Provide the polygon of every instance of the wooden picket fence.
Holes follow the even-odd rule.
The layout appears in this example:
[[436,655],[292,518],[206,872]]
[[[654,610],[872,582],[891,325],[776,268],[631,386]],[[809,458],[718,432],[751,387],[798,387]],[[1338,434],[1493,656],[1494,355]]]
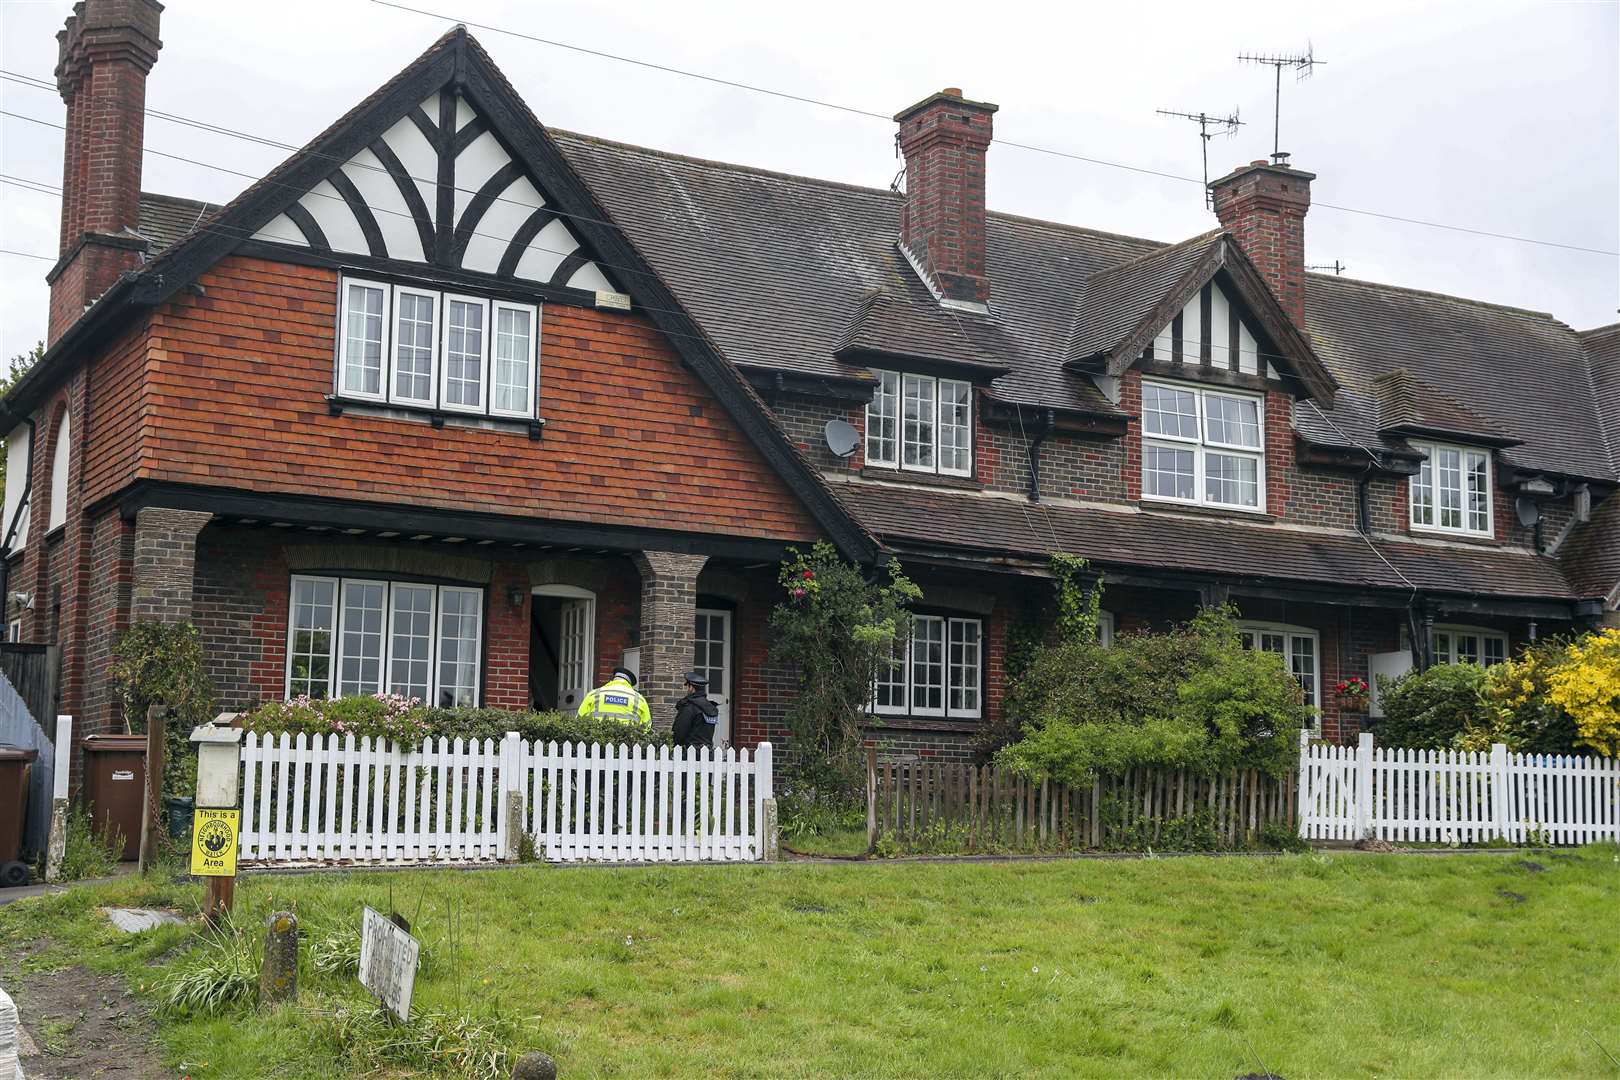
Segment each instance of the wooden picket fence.
[[1319,840],[1356,840],[1365,837],[1408,842],[1463,843],[1489,842],[1579,844],[1620,838],[1620,761],[1587,756],[1510,753],[1502,743],[1485,752],[1378,748],[1371,734],[1363,734],[1357,746],[1302,745],[1300,795],[1301,836]]
[[768,850],[765,802],[773,797],[771,747],[694,751],[611,744],[526,743],[514,732],[499,740],[436,739],[413,748],[371,737],[246,734],[241,750],[243,768],[240,861],[249,864],[475,863],[517,859],[527,839],[537,857],[555,861],[738,861],[764,858]]
[[1280,825],[1291,834],[1297,829],[1295,779],[1292,773],[1279,780],[1249,769],[1215,777],[1202,777],[1186,770],[1133,769],[1120,776],[1099,776],[1090,786],[1076,787],[1046,781],[1034,783],[1006,769],[962,763],[881,761],[869,750],[867,766],[867,825],[869,846],[887,835],[903,846],[954,851],[1081,850],[1157,844],[1186,834],[1175,826],[1197,817],[1209,825],[1220,846],[1239,847],[1254,843],[1269,825]]

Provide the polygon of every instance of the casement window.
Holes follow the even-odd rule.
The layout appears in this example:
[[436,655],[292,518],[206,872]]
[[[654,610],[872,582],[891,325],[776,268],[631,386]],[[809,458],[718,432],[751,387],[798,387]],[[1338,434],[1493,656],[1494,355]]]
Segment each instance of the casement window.
[[1486,629],[1460,626],[1437,626],[1433,629],[1432,640],[1435,663],[1441,664],[1466,663],[1488,666],[1505,662],[1508,652],[1506,633]]
[[533,305],[345,277],[342,282],[335,393],[338,398],[470,414],[529,419],[535,417],[538,364],[539,309]]
[[352,578],[294,576],[290,586],[287,696],[338,697],[386,692],[419,699],[440,707],[474,706],[478,703],[484,591],[477,588]]
[[966,381],[874,370],[877,384],[866,410],[866,461],[868,465],[957,476],[972,475],[972,385]]
[[1275,653],[1283,657],[1288,669],[1298,681],[1303,691],[1305,704],[1314,709],[1320,709],[1321,699],[1319,653],[1319,639],[1316,631],[1300,627],[1266,623],[1242,623],[1238,627],[1243,648]]
[[982,714],[983,629],[981,620],[919,614],[913,617],[910,640],[897,642],[887,664],[881,664],[875,678],[873,709],[879,714],[945,718],[978,719]]
[[1264,401],[1257,395],[1146,381],[1142,382],[1143,496],[1147,499],[1218,506],[1257,511],[1265,508]]
[[1429,443],[1413,443],[1425,456],[1416,475],[1410,478],[1410,521],[1412,528],[1488,536],[1493,534],[1491,500],[1491,454],[1486,450]]

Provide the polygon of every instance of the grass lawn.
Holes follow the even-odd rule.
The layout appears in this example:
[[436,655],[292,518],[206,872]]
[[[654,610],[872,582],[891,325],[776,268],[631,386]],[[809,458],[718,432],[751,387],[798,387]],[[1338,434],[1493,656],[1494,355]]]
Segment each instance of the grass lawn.
[[[245,877],[238,908],[257,916],[290,905],[314,933],[340,924],[366,902],[412,915],[433,959],[416,986],[419,1009],[454,1008],[487,1015],[498,1011],[530,1032],[523,1047],[551,1052],[564,1076],[879,1077],[1232,1076],[1270,1071],[1284,1077],[1620,1076],[1620,939],[1620,848],[1606,845],[1565,853],[1402,856],[1355,854],[958,864],[893,863],[625,869],[524,867],[504,870]],[[22,963],[35,970],[80,963],[126,974],[137,988],[184,961],[182,928],[129,939],[108,929],[94,905],[111,901],[196,905],[196,888],[130,881],[0,908],[0,958],[48,935],[54,944]],[[263,1023],[244,1011],[206,1020],[164,1020],[159,1035],[167,1057],[195,1077],[354,1076],[334,1036],[313,1017],[338,998],[360,999],[342,978],[307,979],[306,1000],[319,1004]],[[446,905],[461,912],[459,962],[446,941]]]

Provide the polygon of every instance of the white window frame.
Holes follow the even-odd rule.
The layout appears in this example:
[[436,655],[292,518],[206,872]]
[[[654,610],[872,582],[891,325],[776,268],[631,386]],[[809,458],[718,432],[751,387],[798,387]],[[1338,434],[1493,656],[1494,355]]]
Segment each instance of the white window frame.
[[[432,407],[436,406],[439,381],[440,335],[442,331],[444,297],[440,292],[408,286],[394,286],[391,317],[388,328],[390,337],[386,344],[387,366],[386,370],[388,399],[393,403],[416,406]],[[434,304],[430,343],[430,363],[428,375],[429,388],[427,398],[415,398],[400,394],[397,389],[399,337],[398,314],[400,307],[397,299],[403,295],[429,298]]]
[[[1414,441],[1411,446],[1425,454],[1419,473],[1408,477],[1409,526],[1414,531],[1482,537],[1494,537],[1494,454],[1488,448],[1449,443]],[[1438,451],[1453,451],[1459,455],[1459,489],[1460,527],[1441,525],[1441,490],[1434,457]],[[1470,527],[1469,476],[1468,460],[1471,455],[1483,458],[1485,464],[1484,491],[1485,528],[1479,529]],[[1429,508],[1430,522],[1419,521],[1417,490],[1424,470],[1428,473]]]
[[66,524],[73,433],[70,412],[64,411],[57,425],[52,440],[52,456],[50,480],[50,497],[46,533],[47,537]]
[[[337,364],[334,380],[334,393],[341,398],[364,401],[383,402],[387,401],[391,378],[392,302],[393,285],[375,280],[345,276],[340,279],[337,339]],[[376,394],[347,389],[346,375],[349,358],[349,336],[347,332],[349,309],[349,289],[354,286],[380,290],[382,295],[379,390]]]
[[289,581],[284,678],[284,696],[291,698],[295,603],[293,599],[299,582],[328,583],[333,586],[332,631],[327,655],[328,663],[325,698],[332,699],[340,685],[343,642],[344,594],[348,584],[384,585],[383,635],[378,688],[370,692],[380,692],[389,686],[389,669],[392,662],[394,620],[393,592],[396,587],[428,588],[432,591],[432,635],[430,641],[429,695],[424,704],[435,705],[440,691],[440,674],[443,596],[446,591],[466,592],[476,595],[477,622],[473,643],[474,656],[472,689],[475,708],[481,700],[484,657],[483,647],[487,618],[485,590],[481,587],[406,580],[393,580],[314,574],[293,574]]
[[374,694],[380,692],[386,684],[387,668],[391,643],[388,637],[388,627],[392,594],[391,583],[385,580],[352,577],[341,579],[337,595],[336,641],[333,652],[333,665],[329,692],[335,692],[344,681],[340,663],[344,655],[344,636],[349,632],[347,596],[350,588],[356,586],[380,587],[382,591],[380,614],[381,620],[377,678],[371,688],[361,688],[360,694]]
[[[980,617],[939,614],[919,614],[912,617],[914,623],[925,621],[939,624],[941,634],[940,683],[941,705],[937,708],[913,706],[916,687],[913,680],[916,658],[911,651],[916,635],[897,645],[900,680],[885,680],[900,689],[901,705],[879,705],[874,684],[870,707],[876,715],[944,719],[979,720],[983,718],[987,691],[985,664],[989,647],[985,621]],[[976,683],[977,705],[973,710],[950,708],[952,668],[950,653],[953,627],[973,623],[978,629],[978,662]]]
[[[866,405],[865,450],[865,464],[898,469],[900,450],[900,377],[897,372],[874,370],[872,374],[878,379],[871,401]],[[880,423],[885,419],[892,425],[891,435],[885,440],[878,434],[873,433],[881,428],[874,425],[874,419]],[[886,440],[892,450],[887,456],[874,452],[874,446],[881,446]]]
[[[889,370],[871,369],[879,383],[866,407],[865,463],[871,466],[897,469],[904,472],[964,477],[973,477],[976,448],[974,388],[971,381]],[[930,424],[931,463],[927,465],[908,463],[906,459],[905,392],[908,380],[918,385],[926,384],[932,389],[932,406],[927,417],[919,417],[919,421]],[[946,387],[966,387],[967,395],[965,426],[967,434],[965,466],[947,467],[944,463],[945,445],[942,440],[945,410],[943,394]],[[884,441],[876,434],[874,421],[880,421],[886,417],[893,423],[892,456],[880,456],[873,451]]]
[[[485,392],[491,415],[530,419],[534,418],[536,397],[538,340],[540,332],[540,312],[536,306],[495,299],[491,304],[486,367],[488,375]],[[525,405],[514,410],[495,407],[496,342],[499,329],[499,316],[503,310],[528,315],[530,330],[526,357],[528,374]]]
[[428,625],[427,685],[421,700],[426,705],[432,706],[437,659],[439,587],[422,583],[400,581],[391,582],[385,600],[385,648],[382,687],[390,693],[395,693],[392,668],[396,658],[393,652],[395,641],[397,607],[394,600],[394,590],[396,586],[426,589],[429,594]]
[[1102,609],[1098,614],[1097,634],[1099,644],[1105,648],[1111,648],[1114,643],[1116,631],[1116,621],[1113,613]]
[[[1197,430],[1197,437],[1149,433],[1144,415],[1140,422],[1142,448],[1141,487],[1143,500],[1181,505],[1199,505],[1244,513],[1267,514],[1266,466],[1266,402],[1263,394],[1194,385],[1159,379],[1143,379],[1143,387],[1151,386],[1193,395]],[[1256,504],[1251,506],[1208,499],[1206,488],[1206,457],[1209,453],[1251,459],[1256,463]],[[1189,499],[1150,493],[1148,489],[1147,449],[1150,445],[1175,450],[1191,450],[1194,459],[1193,497]],[[1242,399],[1254,402],[1258,429],[1258,447],[1215,441],[1209,437],[1208,411],[1206,401],[1208,397]]]
[[[489,373],[489,360],[492,340],[491,301],[487,298],[447,292],[443,294],[443,311],[440,317],[440,378],[438,388],[440,408],[445,411],[479,415],[487,413],[490,400]],[[480,389],[479,400],[475,405],[453,404],[449,401],[448,389],[451,363],[448,338],[451,332],[450,310],[453,303],[469,304],[480,308],[483,313],[483,330],[479,354]]]
[[[1431,647],[1436,662],[1447,664],[1469,662],[1459,659],[1460,651],[1457,638],[1464,636],[1478,637],[1478,650],[1482,667],[1489,667],[1493,664],[1486,660],[1485,642],[1493,640],[1501,643],[1501,656],[1505,661],[1510,655],[1510,640],[1504,631],[1482,627],[1456,624],[1437,624],[1432,628]],[[1438,638],[1442,635],[1447,635],[1450,644],[1443,659]]]
[[1261,652],[1258,640],[1259,634],[1284,635],[1284,652],[1280,654],[1290,675],[1298,679],[1293,669],[1293,638],[1306,638],[1312,642],[1313,672],[1312,700],[1310,706],[1316,715],[1315,726],[1319,728],[1323,705],[1322,687],[1323,671],[1323,659],[1319,632],[1308,627],[1272,622],[1246,620],[1237,623],[1239,634],[1248,633],[1256,635],[1255,650]]

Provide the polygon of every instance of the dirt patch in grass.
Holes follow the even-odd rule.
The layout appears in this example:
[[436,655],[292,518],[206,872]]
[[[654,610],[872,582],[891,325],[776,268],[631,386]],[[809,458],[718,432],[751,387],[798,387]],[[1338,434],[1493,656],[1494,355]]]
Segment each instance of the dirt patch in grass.
[[157,1027],[147,1008],[131,996],[118,976],[96,974],[79,965],[60,970],[23,973],[14,993],[23,1024],[39,1053],[23,1060],[26,1076],[48,1080],[89,1080],[101,1077],[117,1077],[123,1080],[161,1080],[172,1075],[151,1043]]

